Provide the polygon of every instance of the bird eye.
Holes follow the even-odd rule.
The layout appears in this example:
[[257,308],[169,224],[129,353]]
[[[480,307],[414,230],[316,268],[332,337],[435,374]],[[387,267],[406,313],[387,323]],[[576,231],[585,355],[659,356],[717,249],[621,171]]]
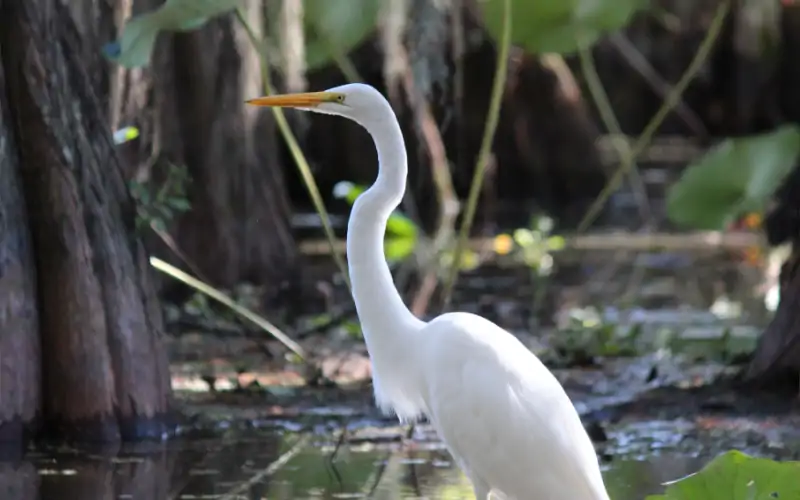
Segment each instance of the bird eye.
[[345,96],[341,94],[336,96],[336,102],[343,104],[345,100]]

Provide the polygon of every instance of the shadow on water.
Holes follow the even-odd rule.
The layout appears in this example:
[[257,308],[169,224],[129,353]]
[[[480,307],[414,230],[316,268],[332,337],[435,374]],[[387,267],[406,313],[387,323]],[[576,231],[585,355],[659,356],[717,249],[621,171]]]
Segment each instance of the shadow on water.
[[[332,461],[333,444],[293,433],[265,433],[256,435],[131,448],[112,453],[106,450],[93,452],[64,449],[29,453],[21,460],[0,462],[0,497],[4,500],[109,499],[254,499],[357,498],[393,499],[410,498],[448,499],[473,499],[469,483],[439,445],[379,446],[368,444],[341,447]],[[614,500],[638,500],[651,493],[658,491],[662,482],[690,473],[700,467],[699,458],[665,454],[647,461],[617,460],[604,466],[608,490]]]

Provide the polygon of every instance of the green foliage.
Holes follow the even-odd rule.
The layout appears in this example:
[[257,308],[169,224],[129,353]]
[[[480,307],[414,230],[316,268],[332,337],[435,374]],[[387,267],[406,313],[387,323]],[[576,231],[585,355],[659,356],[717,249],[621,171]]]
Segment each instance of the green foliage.
[[562,361],[568,364],[581,363],[586,359],[597,356],[608,357],[623,357],[634,356],[640,353],[638,346],[642,333],[640,325],[632,325],[626,329],[620,328],[618,324],[606,321],[600,312],[594,307],[590,307],[571,309],[569,316],[569,323],[550,339],[550,345],[558,351]]
[[418,242],[417,238],[411,237],[388,237],[384,243],[384,251],[386,259],[390,262],[398,262],[403,260],[413,254]]
[[[412,255],[424,242],[419,228],[415,222],[396,209],[389,217],[384,244],[385,258],[391,263],[401,262]],[[333,193],[336,198],[342,199],[352,206],[357,198],[366,190],[365,186],[346,181],[340,181],[334,187]],[[466,271],[475,269],[480,263],[480,257],[474,251],[463,251],[459,259],[459,269]],[[445,269],[452,265],[455,252],[453,248],[444,248],[439,255],[439,267]]]
[[190,181],[186,166],[181,167],[170,164],[168,171],[167,178],[158,190],[154,192],[149,183],[143,183],[135,181],[130,182],[129,189],[136,203],[137,211],[136,224],[137,230],[146,227],[152,227],[159,231],[166,231],[167,223],[175,217],[176,213],[182,213],[190,210],[191,206],[186,195],[186,186]]
[[[480,265],[481,261],[480,256],[475,252],[469,249],[464,249],[460,254],[457,269],[460,271],[470,271],[475,269]],[[440,267],[442,270],[450,268],[453,264],[455,256],[455,248],[449,248],[442,251],[440,257]]]
[[[387,224],[387,232],[391,237],[416,238],[419,232],[418,226],[409,218],[400,211],[396,210],[391,214]],[[336,198],[344,199],[348,204],[352,206],[357,198],[366,190],[366,186],[360,185],[347,181],[340,181],[334,187],[333,193]]]
[[514,231],[513,240],[519,248],[518,255],[524,264],[541,276],[548,276],[552,270],[552,252],[562,250],[566,244],[564,238],[558,235],[550,236],[553,226],[553,221],[548,217],[540,217],[531,221],[531,228],[520,228]]
[[[417,225],[400,211],[396,210],[390,215],[387,225],[385,246],[385,256],[389,262],[402,261],[413,253],[419,243],[419,229]],[[336,198],[344,199],[351,207],[357,198],[365,191],[367,187],[347,181],[341,181],[334,186],[333,193]]]
[[127,68],[140,67],[149,64],[152,53],[158,34],[162,31],[190,31],[201,27],[210,19],[235,9],[242,4],[244,0],[168,0],[162,5],[153,11],[135,16],[128,21],[119,40],[108,44],[104,48],[105,55],[110,59]]
[[115,145],[120,145],[128,142],[134,140],[139,137],[140,133],[139,129],[135,127],[131,126],[127,126],[117,130],[113,133],[113,138]]
[[795,125],[785,125],[765,134],[725,140],[709,151],[685,170],[681,178],[670,190],[667,201],[667,212],[672,221],[681,225],[710,230],[721,230],[742,215],[753,212],[762,212],[771,197],[794,167],[800,148],[800,129]]
[[738,451],[733,450],[720,455],[698,472],[669,484],[664,495],[649,495],[646,500],[731,500],[736,499],[747,500],[795,499],[800,498],[800,462],[778,462],[767,459],[752,457]]
[[376,29],[378,20],[379,12],[383,2],[376,0],[347,0],[347,2],[339,2],[328,0],[303,0],[304,16],[306,63],[308,70],[316,69],[332,62],[336,53],[345,54],[359,45]]
[[[649,4],[649,0],[512,0],[512,42],[533,53],[555,53],[566,54],[574,52],[583,44],[590,45],[606,33],[620,29],[627,24],[634,13],[645,8]],[[503,8],[503,0],[478,0],[486,27],[494,39],[500,39],[502,30]]]

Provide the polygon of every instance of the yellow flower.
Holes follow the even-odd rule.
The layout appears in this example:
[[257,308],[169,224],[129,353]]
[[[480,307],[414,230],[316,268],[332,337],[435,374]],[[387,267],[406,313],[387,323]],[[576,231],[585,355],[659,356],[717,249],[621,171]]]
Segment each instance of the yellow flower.
[[493,243],[493,247],[495,252],[499,255],[506,255],[512,251],[514,245],[513,240],[511,236],[507,234],[500,234],[495,237]]
[[755,229],[760,227],[762,222],[762,218],[760,214],[756,213],[750,213],[745,216],[743,223],[744,227],[751,229]]

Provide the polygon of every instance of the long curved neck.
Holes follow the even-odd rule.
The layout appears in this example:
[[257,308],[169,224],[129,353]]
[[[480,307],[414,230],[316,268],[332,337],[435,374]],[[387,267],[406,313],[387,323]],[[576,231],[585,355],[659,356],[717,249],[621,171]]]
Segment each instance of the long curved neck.
[[376,182],[356,200],[348,223],[347,240],[347,255],[353,296],[368,348],[378,347],[377,342],[387,343],[408,342],[408,338],[396,338],[395,332],[413,331],[421,327],[422,323],[407,308],[396,288],[384,255],[384,236],[388,219],[392,212],[399,204],[405,192],[407,172],[407,159],[402,133],[393,112],[387,102],[384,116],[367,124],[362,124],[372,136],[378,153],[379,170]]

